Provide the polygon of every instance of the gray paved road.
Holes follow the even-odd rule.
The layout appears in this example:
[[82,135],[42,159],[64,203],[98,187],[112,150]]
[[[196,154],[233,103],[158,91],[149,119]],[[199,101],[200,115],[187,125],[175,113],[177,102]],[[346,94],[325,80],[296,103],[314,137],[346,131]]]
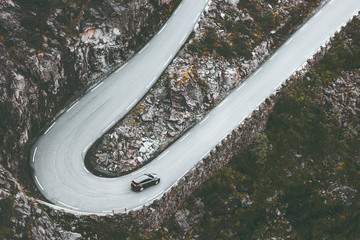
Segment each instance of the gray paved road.
[[[34,170],[34,180],[42,194],[53,203],[61,207],[85,213],[97,213],[102,214],[121,209],[134,209],[150,203],[170,187],[222,140],[225,135],[234,129],[268,96],[297,69],[301,67],[306,61],[339,27],[347,22],[360,8],[360,0],[332,0],[313,17],[282,46],[263,66],[236,89],[201,122],[156,159],[134,173],[122,177],[110,179],[95,177],[84,168],[83,158],[89,146],[130,109],[141,98],[160,75],[185,40],[206,4],[206,0],[184,0],[179,8],[160,32],[150,41],[148,45],[125,65],[93,89],[61,115],[36,143],[32,151],[31,164]],[[130,179],[145,172],[157,172],[161,178],[161,183],[140,193],[131,192]]]

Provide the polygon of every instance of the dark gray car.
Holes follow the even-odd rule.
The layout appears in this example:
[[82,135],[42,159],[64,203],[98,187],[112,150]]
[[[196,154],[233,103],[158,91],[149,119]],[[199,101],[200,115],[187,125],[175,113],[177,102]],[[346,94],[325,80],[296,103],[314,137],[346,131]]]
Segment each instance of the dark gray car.
[[153,185],[157,185],[160,181],[160,179],[157,174],[152,173],[150,174],[144,174],[138,177],[131,181],[131,188],[135,191],[142,191],[146,188]]

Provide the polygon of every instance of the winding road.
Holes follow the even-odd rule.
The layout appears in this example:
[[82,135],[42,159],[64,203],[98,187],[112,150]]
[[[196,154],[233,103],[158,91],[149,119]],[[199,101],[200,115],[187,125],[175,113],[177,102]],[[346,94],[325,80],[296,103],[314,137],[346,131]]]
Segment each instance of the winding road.
[[[295,71],[301,68],[312,55],[343,25],[360,9],[360,0],[331,0],[310,19],[264,64],[242,84],[185,135],[166,150],[157,158],[134,173],[116,178],[101,178],[89,173],[85,167],[83,159],[89,147],[132,108],[147,92],[171,61],[188,37],[206,5],[208,0],[183,0],[173,15],[153,39],[129,61],[73,104],[56,120],[36,142],[31,153],[31,165],[34,171],[34,180],[41,193],[51,202],[61,208],[83,214],[103,214],[140,208],[145,204],[149,204],[165,192],[215,147],[223,138],[240,124],[248,116]],[[131,179],[145,172],[156,172],[161,178],[161,183],[140,193],[131,191],[130,186]]]

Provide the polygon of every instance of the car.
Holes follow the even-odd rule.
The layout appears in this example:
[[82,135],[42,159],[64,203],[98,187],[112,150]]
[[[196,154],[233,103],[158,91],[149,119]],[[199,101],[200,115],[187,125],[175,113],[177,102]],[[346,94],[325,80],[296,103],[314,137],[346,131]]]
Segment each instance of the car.
[[137,191],[143,191],[144,189],[153,185],[157,185],[160,181],[160,179],[157,174],[152,173],[150,174],[144,174],[138,177],[131,181],[131,186],[132,190]]

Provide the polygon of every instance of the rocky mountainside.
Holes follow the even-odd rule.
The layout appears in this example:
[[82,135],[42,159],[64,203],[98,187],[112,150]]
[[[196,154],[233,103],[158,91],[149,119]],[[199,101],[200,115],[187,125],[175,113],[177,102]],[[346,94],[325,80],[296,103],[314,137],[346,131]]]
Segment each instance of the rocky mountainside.
[[95,174],[114,176],[120,175],[136,168],[150,161],[172,142],[183,135],[189,128],[202,119],[204,115],[223,99],[264,61],[277,46],[319,5],[322,1],[255,1],[235,0],[231,1],[213,0],[206,9],[194,33],[155,85],[137,106],[96,144],[89,151],[86,158],[87,164]]
[[281,89],[274,108],[267,121],[265,130],[257,135],[251,146],[238,154],[225,166],[199,187],[179,208],[175,215],[154,232],[128,233],[128,239],[297,239],[360,239],[360,185],[359,181],[360,169],[360,40],[360,16],[353,19],[341,32],[334,37],[329,45],[316,55],[304,71],[294,76],[292,84]]
[[8,0],[0,2],[0,180],[0,206],[1,210],[0,235],[4,239],[34,238],[39,239],[60,239],[67,232],[58,228],[50,217],[41,211],[24,192],[18,181],[30,188],[33,186],[27,163],[29,154],[28,150],[34,140],[61,109],[83,93],[98,80],[110,73],[128,59],[142,46],[148,41],[167,19],[180,0],[107,0],[103,1],[77,0],[33,0]]
[[[7,0],[0,2],[0,224],[1,239],[104,239],[125,236],[135,239],[186,238],[190,239],[233,238],[239,236],[253,238],[291,237],[332,239],[343,228],[345,233],[338,238],[358,239],[359,186],[357,181],[360,168],[359,137],[359,50],[359,21],[354,23],[347,33],[337,38],[338,43],[317,67],[316,74],[307,74],[297,92],[286,93],[271,118],[270,127],[254,141],[254,145],[243,153],[197,191],[162,228],[153,233],[111,233],[74,225],[72,221],[55,211],[47,211],[36,204],[35,193],[31,192],[32,180],[27,168],[28,150],[32,142],[60,110],[101,78],[120,65],[145,43],[163,23],[180,0],[67,0]],[[148,154],[149,160],[165,144],[174,140],[188,127],[222,98],[263,60],[320,1],[310,0],[273,1],[217,0],[211,4],[194,35],[144,101],[134,108],[131,114],[106,137],[99,153],[108,160],[105,170],[115,169],[122,151],[136,166],[140,162],[138,158]],[[315,129],[316,136],[323,137],[324,145],[314,145],[314,136],[309,134]],[[254,162],[260,166],[261,171],[253,171],[251,167]],[[286,128],[278,128],[278,121]]]
[[0,233],[1,239],[80,239],[81,234],[65,230],[54,218],[50,216],[35,204],[35,200],[27,195],[24,191],[21,185],[18,184],[18,180],[13,177],[11,173],[1,166],[0,167]]
[[92,84],[110,72],[125,61],[148,40],[167,18],[177,1],[85,1],[81,0],[63,1],[52,1],[40,0],[31,2],[24,0],[13,1],[9,0],[0,2],[0,59],[1,63],[0,86],[0,123],[1,161],[15,172],[17,168],[17,160],[13,157],[28,141],[38,134],[70,99],[80,94]]

